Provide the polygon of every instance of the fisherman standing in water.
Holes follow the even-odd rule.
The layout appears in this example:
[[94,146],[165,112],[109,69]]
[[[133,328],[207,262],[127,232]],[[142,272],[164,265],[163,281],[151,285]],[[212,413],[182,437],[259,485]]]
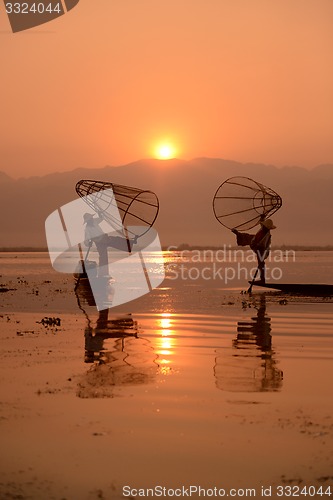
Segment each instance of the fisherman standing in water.
[[94,242],[99,255],[99,267],[102,271],[103,266],[108,266],[108,248],[110,247],[127,252],[131,251],[132,246],[137,243],[138,236],[135,236],[132,240],[121,236],[113,236],[106,234],[100,226],[100,224],[104,219],[100,216],[94,218],[94,214],[85,213],[83,217],[85,226],[85,244],[90,248]]
[[260,274],[260,283],[265,285],[265,261],[270,253],[271,235],[270,231],[276,228],[273,223],[272,219],[261,220],[260,223],[261,226],[258,232],[254,235],[249,234],[240,232],[236,229],[232,229],[232,233],[236,234],[237,240],[237,244],[240,246],[245,246],[249,245],[256,255],[258,263],[258,267]]

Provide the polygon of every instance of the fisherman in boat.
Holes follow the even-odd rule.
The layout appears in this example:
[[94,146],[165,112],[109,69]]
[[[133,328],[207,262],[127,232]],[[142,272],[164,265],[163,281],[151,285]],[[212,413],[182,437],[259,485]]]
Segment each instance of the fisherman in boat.
[[240,246],[245,246],[249,245],[256,255],[258,263],[258,269],[260,273],[260,278],[259,282],[262,284],[265,284],[265,261],[269,255],[270,251],[271,237],[270,231],[276,228],[273,223],[274,222],[270,219],[263,220],[259,221],[261,226],[258,232],[254,235],[249,234],[240,232],[236,229],[232,229],[232,233],[236,234],[237,240],[237,244]]
[[106,234],[100,226],[100,224],[104,219],[100,215],[97,217],[90,213],[85,213],[83,217],[85,226],[85,244],[90,248],[94,242],[99,255],[99,267],[101,270],[104,266],[108,266],[108,248],[110,247],[127,252],[131,250],[132,246],[137,243],[138,236],[135,236],[132,240],[121,236],[115,236]]

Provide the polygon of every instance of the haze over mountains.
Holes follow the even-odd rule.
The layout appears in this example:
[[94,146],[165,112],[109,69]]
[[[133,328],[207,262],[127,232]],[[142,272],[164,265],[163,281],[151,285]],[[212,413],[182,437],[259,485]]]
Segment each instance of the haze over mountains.
[[201,245],[219,245],[235,243],[234,236],[215,219],[212,209],[212,199],[217,188],[227,178],[233,176],[245,176],[250,177],[270,187],[279,193],[283,200],[283,206],[273,218],[278,228],[274,233],[274,243],[280,245],[332,245],[333,181],[333,165],[323,165],[310,170],[297,167],[277,168],[271,165],[245,164],[219,159],[199,158],[189,161],[175,160],[143,160],[119,167],[107,167],[99,169],[80,169],[38,177],[22,178],[14,180],[0,171],[2,228],[0,242],[0,247],[28,246],[35,247],[46,246],[44,223],[48,215],[60,206],[76,199],[75,184],[79,179],[96,179],[153,190],[158,195],[160,203],[160,212],[155,226],[159,233],[161,241],[164,246],[186,243]]

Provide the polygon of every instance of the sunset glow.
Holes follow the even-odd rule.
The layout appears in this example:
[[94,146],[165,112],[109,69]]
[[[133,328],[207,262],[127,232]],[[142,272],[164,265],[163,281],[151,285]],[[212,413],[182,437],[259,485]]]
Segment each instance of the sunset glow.
[[170,143],[159,143],[155,150],[155,154],[156,158],[163,160],[174,158],[176,154],[176,150],[174,146]]
[[[149,0],[142,6],[141,2],[103,2],[82,2],[70,13],[34,30],[17,36],[11,33],[9,20],[3,11],[0,16],[0,24],[2,51],[1,110],[6,119],[0,122],[2,162],[0,170],[15,178],[70,171],[81,166],[88,168],[101,168],[105,165],[122,166],[143,158],[166,160],[173,158],[225,158],[244,163],[263,163],[282,167],[289,164],[309,168],[333,162],[333,115],[331,111],[333,80],[331,60],[333,2],[329,0],[304,0],[277,2],[254,0],[250,2],[173,0],[167,3]],[[22,91],[21,71],[30,72]],[[84,36],[87,25],[93,29],[92,36]],[[58,92],[64,81],[68,82],[65,93]],[[16,7],[27,2],[5,2]],[[57,32],[57,44],[49,33]]]

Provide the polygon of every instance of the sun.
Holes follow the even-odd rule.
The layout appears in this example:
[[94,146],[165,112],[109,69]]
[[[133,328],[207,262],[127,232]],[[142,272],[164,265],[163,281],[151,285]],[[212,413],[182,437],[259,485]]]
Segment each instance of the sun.
[[156,158],[163,160],[174,158],[176,154],[176,150],[174,146],[170,143],[168,142],[165,142],[158,144],[155,149],[155,154]]

